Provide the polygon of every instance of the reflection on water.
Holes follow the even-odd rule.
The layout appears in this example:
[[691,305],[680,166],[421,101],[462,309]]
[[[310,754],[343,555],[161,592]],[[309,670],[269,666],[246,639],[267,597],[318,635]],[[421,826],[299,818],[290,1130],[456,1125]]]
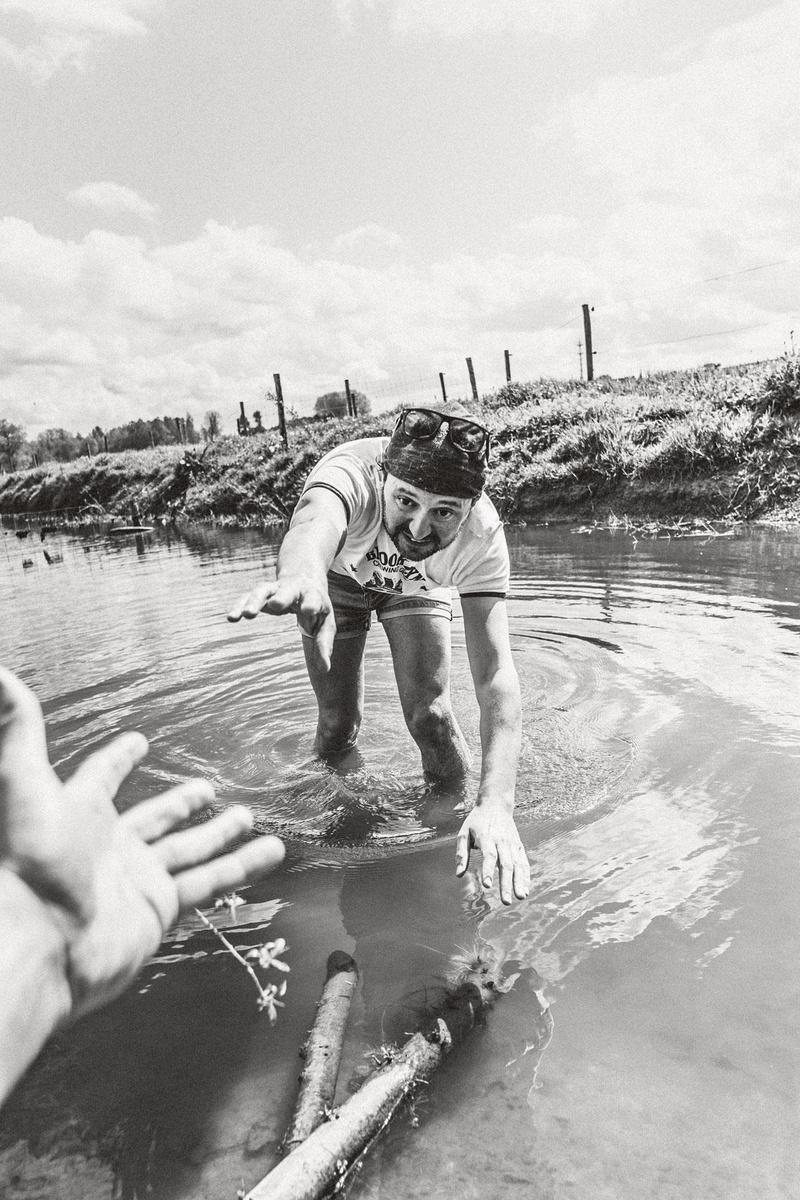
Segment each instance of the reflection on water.
[[[359,1072],[366,1049],[418,1025],[466,954],[494,955],[515,983],[465,1051],[452,1057],[419,1108],[419,1129],[401,1122],[372,1154],[351,1194],[364,1197],[534,1195],[788,1197],[798,1177],[798,1029],[791,968],[800,947],[797,789],[800,536],[753,531],[721,539],[635,541],[625,535],[576,536],[565,530],[512,531],[511,633],[523,690],[525,729],[518,788],[520,826],[533,868],[529,900],[506,909],[470,875],[455,881],[453,836],[463,817],[464,793],[429,790],[403,723],[382,629],[368,640],[366,714],[359,750],[331,769],[313,758],[314,704],[291,617],[229,626],[223,613],[258,572],[272,572],[276,546],[259,534],[155,531],[136,546],[94,534],[49,536],[50,564],[37,546],[0,533],[0,656],[34,686],[45,704],[52,754],[63,771],[120,728],[140,727],[152,743],[148,763],[125,788],[124,804],[191,773],[214,780],[219,806],[243,800],[255,808],[259,828],[281,831],[291,849],[282,872],[250,890],[230,935],[242,949],[261,940],[266,923],[291,942],[290,1000],[274,1030],[257,1014],[246,976],[195,920],[176,929],[129,996],[55,1040],[8,1106],[0,1124],[0,1176],[10,1197],[230,1196],[269,1168],[293,1098],[297,1048],[312,1017],[328,952],[338,946],[355,954],[362,972],[341,1081]],[[477,718],[457,608],[454,623],[454,701],[470,744],[477,745]]]

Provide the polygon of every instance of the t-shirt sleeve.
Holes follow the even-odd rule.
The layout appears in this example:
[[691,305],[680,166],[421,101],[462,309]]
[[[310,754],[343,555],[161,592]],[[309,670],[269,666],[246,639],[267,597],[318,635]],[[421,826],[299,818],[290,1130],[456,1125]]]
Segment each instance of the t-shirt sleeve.
[[375,503],[374,490],[361,459],[344,451],[334,450],[325,455],[310,473],[303,488],[304,495],[313,487],[324,487],[337,495],[344,505],[349,530],[357,529],[360,524],[367,519]]
[[506,539],[502,525],[498,525],[487,538],[478,540],[471,554],[465,557],[454,572],[452,582],[461,596],[476,595],[493,595],[505,597],[509,591],[510,581],[510,565]]

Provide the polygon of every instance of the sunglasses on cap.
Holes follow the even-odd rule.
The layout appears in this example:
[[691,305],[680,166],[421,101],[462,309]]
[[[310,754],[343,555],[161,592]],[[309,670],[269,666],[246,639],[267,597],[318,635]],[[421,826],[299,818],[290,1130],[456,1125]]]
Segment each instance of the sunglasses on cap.
[[460,417],[453,417],[435,410],[420,408],[410,408],[402,411],[395,427],[412,440],[426,440],[435,438],[444,422],[448,425],[447,435],[451,444],[471,456],[485,453],[488,460],[491,433],[482,426],[473,421]]

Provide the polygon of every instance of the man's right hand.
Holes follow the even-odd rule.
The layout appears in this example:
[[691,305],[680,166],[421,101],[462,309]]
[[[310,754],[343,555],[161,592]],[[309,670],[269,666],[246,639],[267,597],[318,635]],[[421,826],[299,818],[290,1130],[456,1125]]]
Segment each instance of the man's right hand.
[[239,599],[226,616],[229,621],[236,622],[243,618],[252,619],[262,612],[278,615],[291,612],[297,614],[300,629],[314,641],[321,665],[325,671],[329,670],[336,628],[334,615],[326,587],[307,579],[296,577],[277,581],[265,582],[257,585]]

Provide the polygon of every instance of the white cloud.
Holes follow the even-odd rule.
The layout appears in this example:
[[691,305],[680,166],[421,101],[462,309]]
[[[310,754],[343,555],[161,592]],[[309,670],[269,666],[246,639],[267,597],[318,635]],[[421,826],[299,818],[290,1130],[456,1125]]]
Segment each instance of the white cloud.
[[6,30],[0,33],[0,57],[38,83],[45,83],[60,69],[67,67],[84,70],[96,52],[109,40],[121,37],[142,36],[148,31],[142,19],[160,0],[0,0],[0,16],[6,16]]
[[401,246],[403,240],[399,234],[384,228],[375,223],[370,223],[358,227],[334,238],[330,245],[330,253],[336,257],[366,248],[372,250],[378,247],[394,250]]
[[358,14],[383,12],[397,36],[413,38],[430,36],[460,40],[495,34],[520,33],[533,34],[540,38],[573,39],[582,35],[599,21],[608,17],[610,7],[618,5],[620,0],[541,0],[335,0],[335,6],[343,23],[352,27]]
[[125,214],[134,216],[146,221],[153,221],[157,217],[158,209],[132,189],[109,181],[98,181],[83,185],[69,193],[67,200],[79,206],[97,209],[112,215]]
[[[257,406],[275,370],[281,373],[289,405],[309,413],[315,396],[348,378],[380,407],[436,391],[438,370],[446,371],[450,391],[467,392],[465,355],[473,357],[481,388],[499,385],[503,377],[503,349],[510,348],[515,378],[575,374],[581,300],[596,298],[597,370],[605,370],[613,354],[618,372],[720,358],[727,347],[688,344],[643,352],[640,344],[699,332],[769,322],[772,353],[778,351],[787,306],[795,302],[789,287],[780,299],[753,274],[693,291],[623,302],[612,298],[606,270],[613,254],[632,279],[644,252],[653,270],[665,263],[662,283],[675,282],[675,261],[689,268],[690,223],[654,246],[612,223],[598,242],[596,263],[567,247],[558,252],[540,247],[537,230],[531,248],[483,257],[460,255],[430,264],[409,260],[404,251],[386,259],[382,248],[374,265],[289,251],[264,227],[233,228],[211,221],[194,237],[179,244],[149,246],[144,240],[96,229],[78,242],[43,236],[31,224],[9,217],[0,222],[0,398],[4,414],[34,431],[52,424],[83,430],[172,411],[202,414],[213,404],[232,420],[241,399]],[[575,324],[557,328],[573,315]]]

